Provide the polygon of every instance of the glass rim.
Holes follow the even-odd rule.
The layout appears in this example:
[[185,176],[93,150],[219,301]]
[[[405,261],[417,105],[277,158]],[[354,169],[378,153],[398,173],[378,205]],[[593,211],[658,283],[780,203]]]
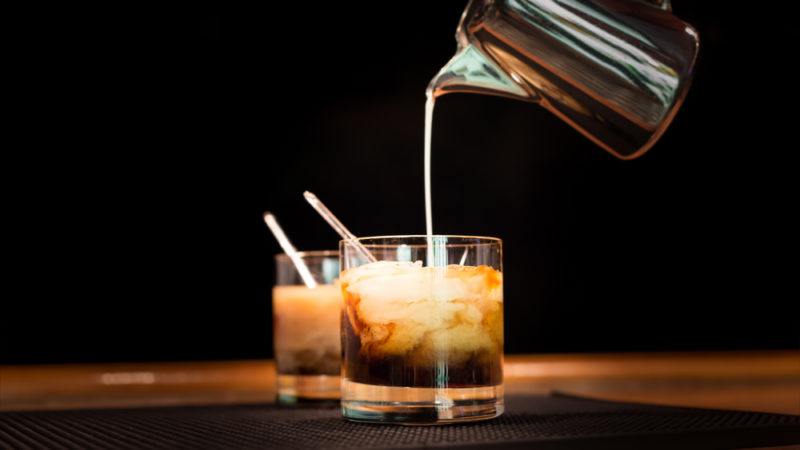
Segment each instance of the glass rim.
[[[339,250],[312,250],[308,251],[297,251],[298,256],[302,258],[313,257],[339,257]],[[273,256],[277,259],[289,259],[288,254],[284,253],[278,253]]]
[[[409,245],[404,243],[392,244],[371,244],[365,241],[384,239],[394,239],[401,240],[406,239],[411,240],[415,239],[440,238],[452,238],[468,240],[474,240],[479,242],[462,242],[446,243],[443,245],[473,245],[502,244],[502,239],[496,237],[472,235],[459,235],[437,234],[430,235],[422,234],[411,234],[409,235],[383,235],[359,237],[355,239],[343,239],[339,241],[340,245],[353,241],[358,242],[365,246],[382,246]],[[426,245],[424,244],[414,244],[417,245]]]

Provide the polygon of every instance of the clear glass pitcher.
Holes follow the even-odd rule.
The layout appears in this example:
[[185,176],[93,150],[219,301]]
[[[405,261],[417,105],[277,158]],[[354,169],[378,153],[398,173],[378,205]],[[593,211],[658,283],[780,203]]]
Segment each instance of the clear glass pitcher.
[[429,84],[429,94],[435,97],[450,92],[467,92],[497,95],[539,103],[607,151],[622,159],[632,159],[644,153],[656,142],[674,117],[688,91],[699,46],[698,34],[690,25],[674,16],[667,0],[471,0],[464,11],[456,33],[458,52]]

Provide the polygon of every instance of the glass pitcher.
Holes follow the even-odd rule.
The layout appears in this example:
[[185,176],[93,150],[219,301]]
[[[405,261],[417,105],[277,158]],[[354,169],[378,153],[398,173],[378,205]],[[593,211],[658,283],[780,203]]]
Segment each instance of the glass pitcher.
[[471,0],[464,11],[456,33],[458,52],[429,83],[428,93],[434,97],[453,92],[468,92],[503,96],[538,103],[572,126],[601,147],[621,159],[633,159],[647,151],[658,139],[674,117],[688,91],[699,46],[698,35],[694,28],[672,15],[669,0]]

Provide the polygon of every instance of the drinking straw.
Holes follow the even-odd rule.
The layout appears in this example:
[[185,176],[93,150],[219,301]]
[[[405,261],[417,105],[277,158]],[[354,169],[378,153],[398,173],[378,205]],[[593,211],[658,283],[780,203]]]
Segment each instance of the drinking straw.
[[274,216],[271,212],[267,211],[263,213],[263,219],[285,253],[290,259],[305,284],[309,288],[316,288],[317,284],[305,263],[287,237]]
[[341,237],[352,245],[364,256],[371,262],[376,262],[377,260],[357,239],[338,219],[318,198],[318,197],[309,191],[305,191],[303,195],[306,200]]
[[464,266],[468,255],[468,253],[469,249],[467,248],[466,247],[460,259],[459,265]]

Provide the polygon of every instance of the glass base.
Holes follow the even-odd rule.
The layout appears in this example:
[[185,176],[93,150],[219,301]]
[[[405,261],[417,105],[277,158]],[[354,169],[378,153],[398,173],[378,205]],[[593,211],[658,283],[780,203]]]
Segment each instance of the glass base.
[[279,374],[277,377],[277,397],[278,403],[285,404],[293,404],[307,402],[324,402],[337,401],[340,397],[340,377],[335,375],[283,375]]
[[504,411],[503,392],[503,385],[484,387],[460,388],[418,388],[369,385],[345,380],[342,384],[342,399],[341,404],[343,416],[350,421],[377,423],[387,423],[407,425],[432,425],[487,420],[501,415]]

